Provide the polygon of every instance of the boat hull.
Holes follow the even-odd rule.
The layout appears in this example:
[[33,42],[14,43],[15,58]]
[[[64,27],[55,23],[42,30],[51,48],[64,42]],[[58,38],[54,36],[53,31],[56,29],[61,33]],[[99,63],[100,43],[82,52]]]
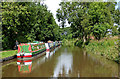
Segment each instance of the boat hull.
[[46,50],[45,43],[37,43],[39,44],[34,43],[30,44],[32,43],[28,44],[20,44],[18,47],[18,51],[17,58],[29,58],[40,53],[41,53]]
[[44,48],[30,53],[23,53],[25,54],[19,53],[17,54],[17,58],[29,58],[41,53],[47,50],[45,49],[47,48]]

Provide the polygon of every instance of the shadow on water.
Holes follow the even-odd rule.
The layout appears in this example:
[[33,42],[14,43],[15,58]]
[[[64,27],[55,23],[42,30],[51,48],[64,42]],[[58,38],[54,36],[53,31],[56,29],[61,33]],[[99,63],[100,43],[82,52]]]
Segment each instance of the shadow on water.
[[105,59],[105,58],[97,56],[98,55],[90,54],[86,53],[84,50],[77,47],[58,47],[51,51],[46,51],[46,54],[42,56],[38,56],[32,59],[26,60],[14,60],[14,61],[9,63],[9,64],[3,66],[2,72],[2,76],[5,77],[118,77],[118,64],[112,61],[108,60]]

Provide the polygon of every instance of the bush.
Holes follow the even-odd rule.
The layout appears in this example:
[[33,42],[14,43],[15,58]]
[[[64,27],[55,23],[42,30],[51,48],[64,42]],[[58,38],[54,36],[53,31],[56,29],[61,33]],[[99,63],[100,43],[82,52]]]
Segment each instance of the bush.
[[75,46],[82,47],[83,47],[83,40],[78,40],[75,42]]
[[113,60],[117,62],[119,62],[120,60],[120,58],[118,56],[118,49],[119,51],[118,46],[118,42],[117,41],[119,40],[115,39],[111,39],[113,38],[105,40],[99,41],[92,41],[87,45],[85,47],[87,52],[90,53],[98,54],[107,58],[108,59]]

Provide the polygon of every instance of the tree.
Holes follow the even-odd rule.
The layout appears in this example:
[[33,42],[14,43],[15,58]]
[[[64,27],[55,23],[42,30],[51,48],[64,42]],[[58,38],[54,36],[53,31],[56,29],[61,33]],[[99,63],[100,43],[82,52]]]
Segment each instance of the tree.
[[[0,22],[0,50],[2,50],[2,22]],[[0,19],[1,21],[2,18],[2,12],[0,8]],[[0,4],[0,7],[2,6],[1,2]]]
[[54,41],[55,40],[59,38],[55,35],[59,36],[59,33],[55,33],[58,32],[60,31],[57,31],[55,32],[55,28],[56,29],[60,29],[57,27],[59,27],[56,23],[54,18],[52,14],[53,13],[49,13],[51,12],[47,10],[47,6],[43,4],[42,4],[39,2],[34,2],[36,3],[32,2],[3,2],[2,5],[2,21],[3,25],[2,23],[3,33],[3,48],[6,49],[13,49],[13,48],[15,44],[15,40],[19,40],[17,41],[21,43],[31,42],[35,40],[42,41],[47,42],[45,41],[52,40]]
[[[28,10],[28,5],[31,3],[22,3],[20,2],[16,3],[12,2],[8,3],[4,2],[2,4],[2,22],[3,38],[3,47],[4,49],[9,48],[7,49],[13,48],[15,44],[15,40],[17,40],[21,42],[27,41],[26,40],[26,38],[22,39],[20,39],[22,38],[18,39],[18,34],[20,38],[21,37],[25,36],[25,33],[26,35],[28,29],[26,28],[29,28],[29,21],[28,17],[30,16],[30,12]],[[22,41],[23,40],[25,41]]]
[[[85,42],[89,41],[89,39],[91,34],[95,36],[97,40],[99,40],[106,35],[108,29],[111,29],[113,25],[114,21],[114,20],[113,16],[115,11],[115,7],[116,3],[110,2],[109,3],[105,2],[61,2],[60,5],[61,7],[57,10],[57,14],[56,15],[58,19],[58,21],[66,22],[64,21],[67,20],[68,20],[68,22],[71,26],[73,33],[73,37],[78,38],[80,39],[78,40],[82,40],[85,44]],[[62,26],[64,26],[63,24]]]
[[112,33],[113,37],[114,35],[118,35],[119,34],[118,30],[118,26],[116,24],[113,28],[112,26]]

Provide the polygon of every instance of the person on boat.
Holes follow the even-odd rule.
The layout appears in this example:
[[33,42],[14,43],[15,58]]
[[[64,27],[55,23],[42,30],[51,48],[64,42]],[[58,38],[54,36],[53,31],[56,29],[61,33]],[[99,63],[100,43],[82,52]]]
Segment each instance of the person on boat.
[[16,41],[16,46],[15,44],[16,48],[17,50],[18,48],[18,44],[19,44],[17,40]]

